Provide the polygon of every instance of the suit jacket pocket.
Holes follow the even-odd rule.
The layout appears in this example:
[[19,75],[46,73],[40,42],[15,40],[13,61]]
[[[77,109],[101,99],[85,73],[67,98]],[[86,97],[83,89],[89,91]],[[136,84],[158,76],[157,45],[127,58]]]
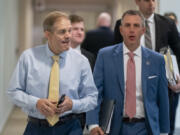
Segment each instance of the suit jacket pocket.
[[156,75],[150,75],[152,76],[148,76],[147,81],[147,94],[150,99],[151,100],[155,100],[154,97],[155,99],[157,94],[158,88],[158,76]]

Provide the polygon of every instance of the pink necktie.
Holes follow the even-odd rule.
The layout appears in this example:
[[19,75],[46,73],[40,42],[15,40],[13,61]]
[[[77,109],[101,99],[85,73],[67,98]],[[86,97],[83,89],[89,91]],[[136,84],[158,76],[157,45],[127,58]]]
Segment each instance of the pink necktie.
[[126,85],[126,96],[125,107],[125,111],[126,115],[130,118],[133,118],[136,113],[136,76],[135,69],[134,54],[131,52],[128,53],[129,58],[127,64],[127,74],[126,78],[127,76]]

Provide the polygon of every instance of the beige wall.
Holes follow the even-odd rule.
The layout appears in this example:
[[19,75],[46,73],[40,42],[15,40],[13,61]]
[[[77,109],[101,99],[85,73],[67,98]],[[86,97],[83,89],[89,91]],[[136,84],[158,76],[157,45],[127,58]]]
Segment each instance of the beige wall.
[[37,45],[44,44],[46,40],[45,39],[43,33],[43,31],[42,24],[45,17],[49,12],[55,10],[59,10],[65,12],[69,14],[77,14],[83,17],[85,22],[85,29],[87,30],[94,29],[96,26],[96,20],[99,13],[105,11],[110,13],[111,15],[112,13],[111,6],[109,5],[103,5],[89,4],[85,4],[77,3],[72,5],[70,4],[64,4],[56,5],[58,4],[52,5],[54,4],[46,5],[45,6],[45,10],[41,11],[34,10],[34,18],[33,35],[33,45],[35,46]]
[[93,3],[95,4],[75,3],[71,4],[69,3],[53,4],[44,5],[44,10],[40,11],[35,10],[34,13],[34,17],[33,36],[33,44],[34,46],[45,43],[44,41],[45,41],[43,34],[42,26],[42,22],[44,18],[47,13],[53,10],[58,10],[66,12],[70,14],[74,13],[75,14],[81,15],[84,19],[85,20],[85,24],[86,30],[94,29],[96,26],[96,20],[99,13],[104,11],[109,12],[112,16],[112,29],[114,29],[114,26],[117,19],[121,18],[121,16],[124,11],[128,9],[136,9],[136,6],[134,0],[112,0],[111,4],[99,4]]
[[32,39],[33,41],[32,37],[33,23],[33,13],[32,0],[19,0],[19,19],[18,17],[19,21],[19,44],[17,49],[17,53],[18,57],[25,49],[32,47]]
[[129,9],[137,9],[135,2],[135,0],[115,0],[114,4],[113,8],[114,7],[113,11],[115,20],[120,19],[123,13],[124,12]]

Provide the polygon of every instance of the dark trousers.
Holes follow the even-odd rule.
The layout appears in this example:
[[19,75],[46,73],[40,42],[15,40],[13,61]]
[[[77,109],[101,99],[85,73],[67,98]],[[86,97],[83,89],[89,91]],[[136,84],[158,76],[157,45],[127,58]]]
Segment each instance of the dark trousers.
[[81,125],[78,119],[76,118],[73,119],[68,121],[60,125],[56,125],[52,127],[40,125],[30,122],[29,121],[25,130],[24,135],[81,135],[83,134],[82,131]]
[[82,129],[83,130],[84,130],[86,121],[86,113],[81,113],[77,115],[77,117],[80,121]]
[[123,122],[121,129],[121,131],[120,135],[148,135],[148,132],[145,125],[145,122],[139,122],[129,123]]
[[170,112],[170,134],[168,135],[173,135],[175,126],[175,121],[176,111],[178,103],[179,95],[178,93],[175,93],[170,90],[169,91],[169,98]]

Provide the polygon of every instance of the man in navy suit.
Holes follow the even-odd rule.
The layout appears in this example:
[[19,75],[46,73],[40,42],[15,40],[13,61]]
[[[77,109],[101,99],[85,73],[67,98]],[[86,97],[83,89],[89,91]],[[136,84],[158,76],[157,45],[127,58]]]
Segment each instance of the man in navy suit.
[[[152,50],[159,52],[164,52],[164,50],[169,46],[175,55],[176,56],[179,68],[180,70],[180,40],[177,28],[175,22],[172,20],[159,14],[155,13],[156,4],[156,0],[134,0],[139,9],[139,10],[143,15],[146,20],[148,20],[150,29],[152,45]],[[170,128],[171,130],[169,135],[172,135],[174,131],[175,123],[175,119],[177,104],[178,104],[179,94],[177,90],[179,90],[180,89],[179,84],[180,86],[180,82],[179,79],[176,87],[169,86],[169,91],[170,111]],[[116,22],[115,31],[114,29],[115,39],[115,43],[119,43],[123,41],[123,38],[119,30],[119,27],[121,23],[121,19]],[[145,45],[145,36],[142,36],[141,41],[142,44]]]
[[[120,31],[123,37],[124,42],[115,45],[111,47],[107,47],[103,49],[101,49],[98,55],[94,70],[94,80],[99,92],[98,105],[95,110],[88,112],[86,121],[90,131],[90,135],[104,135],[104,133],[99,126],[99,115],[100,105],[102,100],[109,99],[114,99],[116,102],[110,128],[110,135],[167,135],[170,129],[169,122],[169,113],[168,90],[168,83],[166,77],[165,68],[165,64],[163,56],[144,47],[140,45],[140,37],[144,34],[145,30],[144,24],[144,20],[139,11],[129,10],[124,13],[122,17],[122,24],[120,28]],[[125,105],[128,102],[125,97],[129,96],[126,89],[127,77],[127,67],[128,69],[127,62],[129,57],[127,54],[132,52],[134,56],[135,70],[136,73],[135,78],[135,114],[130,118],[127,112]]]

